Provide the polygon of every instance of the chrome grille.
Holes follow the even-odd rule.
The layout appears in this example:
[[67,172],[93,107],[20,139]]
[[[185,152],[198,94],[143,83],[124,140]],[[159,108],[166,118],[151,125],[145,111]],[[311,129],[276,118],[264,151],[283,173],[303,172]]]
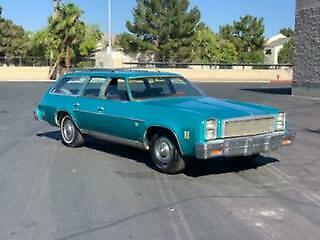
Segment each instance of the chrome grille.
[[228,137],[235,137],[246,136],[262,134],[269,133],[273,131],[274,125],[274,117],[270,116],[266,116],[268,117],[253,118],[239,119],[233,119],[227,120],[223,122],[223,137],[227,138]]

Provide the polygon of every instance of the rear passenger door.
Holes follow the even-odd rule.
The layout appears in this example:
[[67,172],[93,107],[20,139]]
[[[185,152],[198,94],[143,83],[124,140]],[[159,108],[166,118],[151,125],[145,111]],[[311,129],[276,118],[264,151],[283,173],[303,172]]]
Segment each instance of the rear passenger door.
[[104,101],[102,98],[102,94],[109,80],[108,78],[104,77],[90,77],[90,78],[82,90],[79,96],[73,105],[73,111],[77,119],[79,126],[82,130],[85,130],[99,132],[103,131],[104,121],[103,119]]

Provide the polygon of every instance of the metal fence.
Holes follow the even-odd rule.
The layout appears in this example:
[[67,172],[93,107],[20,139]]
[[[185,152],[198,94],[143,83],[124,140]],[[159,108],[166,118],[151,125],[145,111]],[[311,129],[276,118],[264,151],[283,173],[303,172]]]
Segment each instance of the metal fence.
[[293,67],[293,65],[289,64],[252,64],[240,63],[236,64],[206,63],[191,63],[171,62],[124,62],[123,64],[128,66],[130,68],[176,68],[185,69],[189,68],[210,69],[261,69],[266,70],[285,69],[289,69]]
[[[9,66],[15,66],[36,67],[49,67],[54,65],[54,62],[53,62],[48,59],[39,57],[34,57],[30,56],[28,57],[0,57],[0,67]],[[73,66],[71,67],[94,67],[95,65],[95,59],[91,58],[78,58],[80,59],[73,60],[71,65]],[[63,64],[62,62],[62,67],[64,67]]]
[[50,61],[44,58],[36,57],[0,57],[0,66],[50,66]]
[[[137,61],[135,62],[123,62],[122,64],[132,69],[139,68],[147,69],[151,69],[158,68],[158,69],[165,68],[175,68],[186,69],[190,68],[205,69],[263,69],[267,70],[282,69],[289,69],[294,66],[290,64],[251,64],[239,63],[235,64],[215,63],[195,63],[173,62],[145,62]],[[27,57],[0,57],[0,67],[7,66],[32,66],[37,67],[42,66],[47,67],[54,66],[54,62],[50,61],[49,59],[38,57],[29,56]],[[96,66],[96,58],[78,58],[72,60],[71,68],[91,68]],[[66,67],[65,66],[62,60],[62,68]]]

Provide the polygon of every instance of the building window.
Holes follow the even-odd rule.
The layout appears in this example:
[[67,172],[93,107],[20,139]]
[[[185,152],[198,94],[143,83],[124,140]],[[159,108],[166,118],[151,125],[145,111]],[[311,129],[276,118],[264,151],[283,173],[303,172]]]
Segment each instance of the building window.
[[265,55],[272,55],[272,49],[266,49],[265,51]]

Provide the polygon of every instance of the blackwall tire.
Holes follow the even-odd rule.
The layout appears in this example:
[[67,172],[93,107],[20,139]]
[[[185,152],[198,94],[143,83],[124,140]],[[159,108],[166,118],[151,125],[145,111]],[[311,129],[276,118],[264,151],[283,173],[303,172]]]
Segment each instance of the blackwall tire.
[[150,152],[153,163],[157,170],[164,173],[171,174],[177,174],[181,172],[185,169],[186,165],[185,161],[181,155],[175,140],[171,137],[165,134],[160,133],[153,136],[151,141],[150,148]]

